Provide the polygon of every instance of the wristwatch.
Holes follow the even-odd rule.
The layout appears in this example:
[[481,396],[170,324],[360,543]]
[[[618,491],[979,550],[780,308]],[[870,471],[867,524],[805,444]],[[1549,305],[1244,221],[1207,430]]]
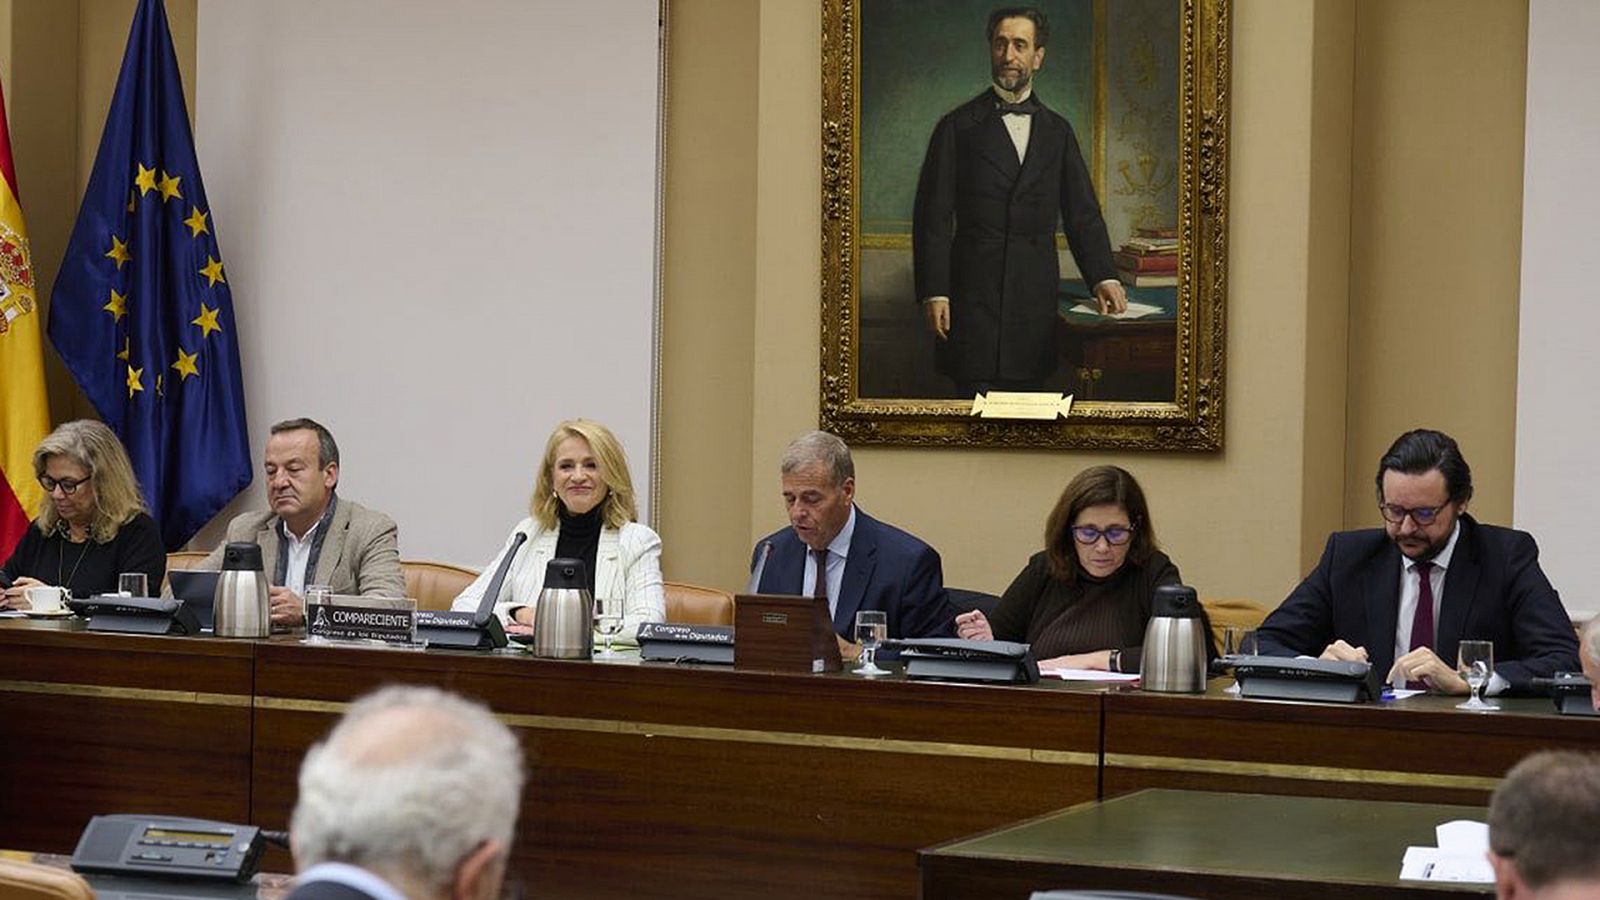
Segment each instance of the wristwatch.
[[1119,673],[1122,671],[1120,666],[1121,656],[1121,649],[1110,649],[1109,654],[1108,668],[1110,672]]

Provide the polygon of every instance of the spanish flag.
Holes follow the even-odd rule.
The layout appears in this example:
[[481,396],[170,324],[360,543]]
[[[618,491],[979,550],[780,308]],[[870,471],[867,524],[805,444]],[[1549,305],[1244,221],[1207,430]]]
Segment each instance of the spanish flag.
[[3,89],[0,89],[0,212],[0,562],[7,560],[45,498],[32,470],[32,455],[37,443],[48,433],[49,419],[43,366],[41,314],[36,299],[34,272],[18,192],[5,111]]

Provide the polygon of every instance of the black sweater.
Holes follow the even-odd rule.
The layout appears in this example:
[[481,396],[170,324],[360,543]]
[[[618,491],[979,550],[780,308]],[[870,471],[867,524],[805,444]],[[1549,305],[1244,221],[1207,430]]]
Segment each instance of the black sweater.
[[1143,566],[1129,561],[1109,577],[1102,580],[1083,575],[1072,585],[1051,576],[1044,551],[1035,554],[1005,592],[989,621],[995,639],[1030,643],[1037,660],[1109,649],[1121,649],[1120,669],[1125,672],[1139,672],[1144,631],[1151,616],[1152,600],[1157,585],[1181,583],[1178,569],[1167,556],[1157,550]]
[[67,587],[75,597],[84,598],[97,594],[114,593],[118,588],[118,575],[124,572],[144,572],[147,576],[149,594],[159,595],[166,569],[166,556],[158,527],[149,514],[139,512],[119,529],[115,538],[104,544],[93,542],[73,543],[59,533],[44,535],[35,524],[30,525],[10,558],[1,569],[9,578],[32,577],[47,585]]

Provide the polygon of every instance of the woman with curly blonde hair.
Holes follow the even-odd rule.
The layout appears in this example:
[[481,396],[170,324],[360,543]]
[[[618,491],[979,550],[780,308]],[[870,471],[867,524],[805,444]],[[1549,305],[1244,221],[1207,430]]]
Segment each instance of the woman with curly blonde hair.
[[117,436],[104,424],[89,419],[62,424],[40,442],[33,455],[34,473],[47,494],[37,515],[1,571],[12,584],[4,593],[2,606],[26,609],[25,589],[37,586],[60,586],[79,598],[117,591],[119,573],[144,572],[152,590],[159,589],[165,573],[166,558],[159,529],[145,507],[129,458]]

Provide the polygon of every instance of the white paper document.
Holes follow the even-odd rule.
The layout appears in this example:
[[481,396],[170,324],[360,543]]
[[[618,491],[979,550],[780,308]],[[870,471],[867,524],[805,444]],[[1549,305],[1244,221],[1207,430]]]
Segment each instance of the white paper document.
[[1090,315],[1110,319],[1135,319],[1164,314],[1162,307],[1129,300],[1127,309],[1123,312],[1115,314],[1100,314],[1097,306],[1086,302],[1081,303],[1071,308],[1070,312]]
[[1136,673],[1119,673],[1097,670],[1062,668],[1041,668],[1041,676],[1046,677],[1057,677],[1066,680],[1125,682],[1137,681],[1140,676]]
[[1412,846],[1405,851],[1399,877],[1403,880],[1441,881],[1492,884],[1495,876],[1487,858],[1488,832],[1486,823],[1467,820],[1456,820],[1436,826],[1437,847]]

